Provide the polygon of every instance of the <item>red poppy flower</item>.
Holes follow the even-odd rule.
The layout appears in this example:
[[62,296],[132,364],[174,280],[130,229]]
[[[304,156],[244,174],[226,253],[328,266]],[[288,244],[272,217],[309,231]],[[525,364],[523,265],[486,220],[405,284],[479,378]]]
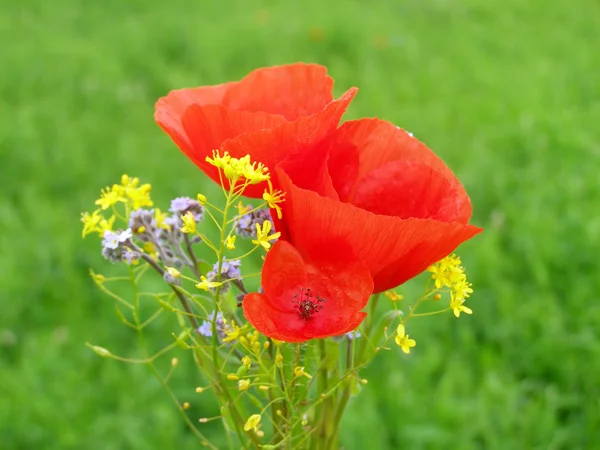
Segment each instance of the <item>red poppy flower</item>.
[[289,242],[278,241],[267,254],[262,272],[262,283],[264,294],[252,293],[245,296],[243,303],[244,314],[247,320],[259,331],[269,337],[288,342],[300,342],[315,338],[324,338],[330,336],[341,335],[357,328],[367,314],[359,311],[365,307],[373,289],[373,284],[368,268],[353,254],[348,246],[333,240],[323,241],[316,239],[311,243],[311,259],[304,258]]
[[[321,150],[321,158],[329,158],[327,164],[316,165],[309,160],[298,159],[282,164],[277,170],[279,185],[286,193],[286,201],[283,205],[283,219],[275,224],[278,231],[298,249],[303,258],[311,258],[317,241],[330,240],[345,242],[353,254],[366,264],[374,281],[374,292],[381,292],[399,285],[423,271],[430,265],[448,255],[461,243],[479,233],[481,229],[468,224],[471,213],[470,200],[461,184],[443,162],[428,148],[406,132],[391,124],[377,119],[363,119],[345,123],[331,136]],[[313,176],[299,176],[311,172]]]
[[[215,149],[228,152],[231,156],[240,158],[248,154],[271,169],[287,157],[301,152],[317,144],[336,128],[343,114],[356,92],[355,88],[349,90],[336,101],[332,95],[333,79],[326,74],[326,69],[320,65],[298,63],[290,65],[259,69],[252,72],[239,82],[231,82],[219,85],[173,91],[156,103],[155,120],[189,158],[212,179],[219,183],[218,170],[204,160]],[[252,185],[243,194],[252,197],[261,197],[264,190],[264,185]]]

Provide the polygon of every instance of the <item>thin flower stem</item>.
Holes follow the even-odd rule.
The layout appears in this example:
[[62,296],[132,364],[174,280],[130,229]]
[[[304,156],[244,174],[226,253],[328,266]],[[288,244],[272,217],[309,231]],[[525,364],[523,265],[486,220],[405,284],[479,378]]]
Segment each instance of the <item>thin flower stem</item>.
[[[173,285],[169,285],[179,299],[182,305],[186,312],[193,329],[196,330],[200,327],[191,308],[186,297]],[[142,258],[156,271],[163,277],[165,272],[156,262],[156,261],[147,254],[141,251],[139,247],[130,241],[126,244],[134,250],[140,253]]]
[[[243,435],[247,436],[257,448],[260,444],[260,439],[251,431],[246,432],[240,427],[243,419],[235,403],[234,403],[228,388],[224,385],[221,373],[215,369],[215,376],[217,381],[216,392],[221,393],[226,401],[221,403],[229,405],[233,423],[240,441],[243,446]],[[228,214],[231,203],[232,192],[236,185],[230,183],[229,191],[225,195],[226,201],[223,213],[223,222],[220,227],[220,245],[217,254],[218,259],[217,276],[217,282],[220,282],[225,242],[225,232]],[[212,326],[212,356],[214,366],[218,367],[219,363],[218,342],[218,337],[216,324],[219,307],[219,297],[221,292],[222,286],[220,285],[216,287],[214,299],[215,305]],[[221,171],[219,169],[219,174],[221,181],[223,187]]]
[[98,287],[105,293],[111,297],[124,306],[132,310],[134,309],[133,305],[132,305],[110,290],[101,284],[98,284]]
[[192,269],[197,278],[200,278],[200,275],[198,267],[198,261],[194,252],[191,245],[191,242],[187,233],[185,233],[184,236],[185,247],[190,260]]
[[[152,359],[148,357],[144,336],[139,314],[139,298],[134,271],[130,268],[130,272],[131,278],[134,303],[133,313],[134,321],[138,329],[138,336],[143,354],[147,361],[147,365],[153,374],[161,384],[177,407],[184,420],[190,429],[203,444],[214,450],[218,450],[193,424],[185,412],[182,405],[181,405],[172,391],[157,371]],[[158,354],[154,356],[158,358]]]
[[318,409],[316,415],[319,419],[318,427],[319,431],[316,436],[317,440],[315,442],[314,449],[326,448],[326,444],[330,436],[330,430],[328,420],[329,420],[331,405],[331,398],[326,394],[329,388],[328,372],[327,367],[327,352],[325,339],[319,339],[318,341],[321,364],[318,373],[318,391],[324,400]]
[[446,308],[446,309],[430,312],[426,313],[422,313],[412,314],[411,317],[422,317],[435,315],[447,312],[451,310],[451,308]]

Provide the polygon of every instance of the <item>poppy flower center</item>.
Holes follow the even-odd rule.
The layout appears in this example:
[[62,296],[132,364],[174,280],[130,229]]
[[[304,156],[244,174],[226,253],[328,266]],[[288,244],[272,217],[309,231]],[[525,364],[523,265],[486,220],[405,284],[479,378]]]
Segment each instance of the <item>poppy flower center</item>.
[[318,313],[319,311],[323,309],[323,305],[326,301],[326,299],[314,294],[309,287],[305,289],[301,287],[300,292],[294,294],[292,302],[299,316],[306,321],[314,314]]

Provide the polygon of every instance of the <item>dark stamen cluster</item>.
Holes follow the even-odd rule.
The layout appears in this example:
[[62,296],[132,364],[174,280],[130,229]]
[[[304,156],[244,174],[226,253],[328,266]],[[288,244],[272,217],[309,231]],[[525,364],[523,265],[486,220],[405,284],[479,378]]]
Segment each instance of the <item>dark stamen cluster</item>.
[[317,295],[313,296],[310,288],[300,288],[300,295],[294,294],[292,302],[301,318],[307,321],[312,315],[317,313],[323,309],[323,305],[322,304],[326,302],[326,299]]

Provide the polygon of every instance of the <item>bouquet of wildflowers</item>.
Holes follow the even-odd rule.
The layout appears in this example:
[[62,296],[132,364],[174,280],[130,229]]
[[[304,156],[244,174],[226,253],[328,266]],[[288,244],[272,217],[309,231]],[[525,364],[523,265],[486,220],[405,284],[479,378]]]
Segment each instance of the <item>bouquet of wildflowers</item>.
[[[104,347],[89,345],[100,356],[147,365],[167,390],[201,446],[220,448],[207,437],[202,424],[218,419],[228,448],[339,449],[339,425],[348,401],[366,382],[360,371],[382,351],[396,348],[407,355],[417,343],[408,334],[411,319],[430,315],[472,313],[464,303],[473,291],[454,248],[482,230],[469,224],[471,203],[461,183],[433,152],[404,130],[379,119],[362,119],[338,124],[357,89],[351,89],[336,100],[331,95],[333,83],[323,67],[306,63],[255,70],[241,81],[171,92],[157,102],[155,120],[194,164],[221,188],[222,195],[197,192],[173,200],[167,211],[153,206],[150,186],[124,174],[120,182],[103,190],[93,212],[82,214],[83,236],[97,233],[102,240],[102,254],[109,262],[122,265],[124,275],[111,278],[92,272],[94,282],[116,302],[119,319],[140,335],[140,347],[135,357],[115,355]],[[198,392],[215,396],[221,407],[217,417],[192,417],[188,403],[176,397],[168,384],[176,359],[167,373],[161,373],[155,362],[177,347],[187,349],[197,366]],[[152,353],[145,344],[144,329],[163,314],[173,315],[172,328],[164,329],[165,347]],[[426,270],[431,274],[421,297],[406,301],[393,289]],[[121,295],[116,283],[129,284],[129,295]]]

